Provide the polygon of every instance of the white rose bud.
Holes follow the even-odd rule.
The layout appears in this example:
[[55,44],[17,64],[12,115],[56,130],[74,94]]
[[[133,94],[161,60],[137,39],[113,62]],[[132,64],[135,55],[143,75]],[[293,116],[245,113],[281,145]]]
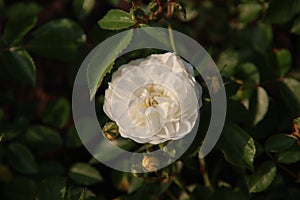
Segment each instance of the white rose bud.
[[170,140],[177,140],[184,137],[186,134],[190,133],[194,126],[199,115],[199,108],[201,105],[201,86],[195,81],[193,67],[184,61],[174,53],[166,53],[164,54],[154,54],[144,59],[134,60],[127,64],[121,66],[113,75],[109,87],[105,92],[104,110],[110,119],[116,122],[119,127],[120,135],[125,138],[129,138],[139,143],[145,143],[158,144]]

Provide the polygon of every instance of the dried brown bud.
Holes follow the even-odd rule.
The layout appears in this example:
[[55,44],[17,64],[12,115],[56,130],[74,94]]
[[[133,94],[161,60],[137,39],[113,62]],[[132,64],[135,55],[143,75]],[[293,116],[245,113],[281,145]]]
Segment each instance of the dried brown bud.
[[113,140],[118,137],[119,133],[118,127],[116,123],[114,122],[108,122],[108,124],[107,122],[103,128],[103,133],[106,137],[107,139],[112,140]]
[[158,168],[160,163],[158,159],[154,157],[146,156],[145,155],[142,161],[142,165],[145,170],[150,172],[151,171],[156,171]]

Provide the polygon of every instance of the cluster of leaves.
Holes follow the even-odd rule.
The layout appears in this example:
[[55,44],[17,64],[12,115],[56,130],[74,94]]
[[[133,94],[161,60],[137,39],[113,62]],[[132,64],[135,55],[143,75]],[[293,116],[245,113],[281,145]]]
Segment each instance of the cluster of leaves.
[[[170,0],[136,1],[109,0],[98,2],[91,0],[55,1],[49,4],[37,1],[23,3],[0,0],[0,78],[1,83],[0,104],[0,199],[7,199],[149,199],[230,199],[300,199],[299,185],[300,141],[300,61],[297,56],[300,52],[300,0],[281,1],[277,0],[205,1],[176,1]],[[70,99],[74,75],[89,50],[107,37],[123,30],[149,26],[171,26],[175,29],[188,35],[199,41],[209,52],[217,63],[225,83],[227,98],[227,120],[221,136],[215,148],[204,160],[197,155],[201,142],[197,140],[179,161],[166,168],[155,173],[133,174],[118,172],[102,165],[86,151],[78,137],[71,118]],[[106,60],[95,60],[102,69],[96,71],[88,70],[91,99],[96,96],[96,106],[101,123],[106,123],[107,119],[101,109],[103,102],[103,89],[101,83],[107,84],[106,73],[135,56],[145,56],[146,51],[133,53],[123,60],[116,58],[130,42],[133,32],[129,31],[128,35],[116,46],[110,47],[104,51],[107,55]],[[104,127],[104,135],[126,149],[136,149],[136,144],[118,137],[116,124],[108,123]],[[201,119],[209,119],[210,101],[205,101],[201,111]],[[137,150],[142,151],[152,148],[146,145]],[[151,165],[151,158],[146,164],[153,168],[155,164]],[[207,122],[202,121],[204,128]]]

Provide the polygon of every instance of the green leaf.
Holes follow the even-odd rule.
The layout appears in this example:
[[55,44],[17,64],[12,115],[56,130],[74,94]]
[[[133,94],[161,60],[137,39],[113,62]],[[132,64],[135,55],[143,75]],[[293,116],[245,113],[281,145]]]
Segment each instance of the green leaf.
[[254,28],[252,33],[251,34],[251,40],[253,48],[257,51],[263,54],[269,49],[272,43],[273,37],[272,25],[263,24],[259,24],[258,26]]
[[95,5],[95,0],[74,0],[73,3],[73,8],[77,17],[80,19],[83,19],[89,15],[92,11]]
[[[90,98],[91,100],[94,96],[104,77],[111,69],[113,65],[113,63],[118,56],[130,43],[131,39],[133,35],[133,30],[131,30],[127,32],[127,34],[120,40],[122,41],[115,41],[107,40],[102,43],[103,47],[103,48],[97,50],[94,55],[98,55],[97,56],[93,56],[88,64],[87,72],[89,91],[90,89]],[[105,49],[105,51],[102,50]]]
[[18,81],[22,81],[23,82],[24,80],[30,84],[32,86],[36,85],[35,84],[36,78],[36,69],[35,64],[32,58],[26,50],[20,49],[10,48],[9,51],[2,52],[2,54],[0,51],[0,60],[3,64],[5,69],[5,74],[9,76],[9,77]]
[[35,159],[33,155],[27,147],[19,143],[12,143],[8,146],[7,157],[8,163],[9,163],[11,167],[15,169],[17,171],[24,174],[33,174],[38,172],[38,166]]
[[38,29],[33,33],[33,39],[29,42],[28,47],[30,51],[38,55],[48,58],[56,59],[64,61],[70,61],[75,60],[79,55],[79,47],[85,43],[86,37],[83,31],[80,26],[76,23],[68,19],[60,19],[54,20],[49,22]]
[[39,125],[35,125],[35,126],[30,127],[26,133],[23,137],[23,141],[34,149],[41,151],[52,151],[56,150],[62,146],[63,142],[61,137],[59,133],[51,128]]
[[134,25],[135,23],[135,21],[131,18],[130,14],[122,10],[117,9],[113,9],[109,11],[108,12],[102,19],[98,21],[99,26],[104,29],[113,30],[119,30],[128,28]]
[[300,16],[298,16],[294,21],[293,25],[290,32],[295,34],[300,35]]
[[290,51],[289,51],[285,49],[280,49],[282,50],[277,50],[272,52],[269,57],[269,61],[271,70],[274,71],[275,74],[281,77],[285,76],[290,70],[292,66],[292,57]]
[[65,200],[71,200],[69,199],[80,200],[106,200],[103,198],[99,195],[98,194],[96,198],[96,195],[94,193],[86,188],[80,187],[69,187],[67,192],[66,195]]
[[50,102],[47,107],[43,115],[42,119],[43,123],[59,128],[63,128],[65,126],[69,119],[70,115],[70,106],[68,100],[64,98],[60,98]]
[[97,169],[86,163],[76,163],[72,165],[69,172],[69,176],[75,183],[88,186],[88,185],[92,185],[101,181],[102,181],[102,178],[100,174]]
[[270,3],[266,13],[265,21],[269,23],[283,23],[288,21],[292,19],[300,10],[300,0],[291,0],[287,1],[277,0],[271,0]]
[[238,8],[239,12],[239,21],[242,22],[247,23],[252,21],[258,18],[260,13],[262,9],[262,6],[258,3],[254,2],[250,2],[248,3],[244,3],[240,4]]
[[268,111],[269,103],[269,98],[267,93],[263,87],[259,86],[256,91],[254,106],[254,116],[253,125],[255,125],[257,124],[264,118]]
[[56,177],[52,177],[50,178],[44,179],[39,185],[37,191],[37,195],[36,199],[47,200],[62,199],[65,197],[66,189],[66,182],[64,178]]
[[300,161],[300,146],[296,145],[298,146],[295,146],[291,149],[284,152],[279,153],[278,157],[277,158],[278,162],[285,164],[290,164],[295,163]]
[[300,117],[298,117],[292,121],[294,122],[292,123],[295,123],[296,124],[298,129],[300,129]]
[[218,67],[221,71],[222,75],[229,77],[230,77],[234,74],[234,70],[237,65],[239,61],[239,53],[230,49],[226,49],[228,50],[223,51],[220,55],[218,59],[217,65]]
[[300,112],[300,82],[292,78],[285,78],[282,82],[280,86],[280,90],[283,98],[288,107],[291,112],[297,114],[297,116]]
[[7,9],[7,21],[4,30],[2,39],[8,44],[12,45],[18,43],[36,24],[38,19],[37,16],[41,9],[39,6],[34,3],[17,3]]
[[224,127],[223,131],[219,140],[217,144],[217,146],[223,153],[226,160],[230,163],[237,166],[242,168],[246,167],[250,169],[251,170],[253,170],[253,164],[255,156],[256,150],[254,143],[254,140],[243,130],[238,126],[233,123],[227,122]]
[[82,146],[82,142],[76,130],[75,126],[71,126],[65,136],[66,147],[67,146],[69,148],[77,148]]
[[32,180],[27,178],[21,177],[15,177],[12,182],[5,186],[3,190],[5,199],[12,200],[21,200],[19,199],[26,200],[30,200],[35,199],[36,185],[36,183]]
[[254,193],[263,191],[269,187],[276,175],[277,168],[276,167],[273,162],[267,161],[268,162],[264,162],[260,167],[258,171],[250,176],[248,182],[248,188],[250,193]]
[[240,82],[242,82],[242,86],[236,95],[238,99],[242,100],[247,99],[249,99],[252,95],[256,88],[256,85],[259,83],[260,79],[260,75],[258,70],[254,64],[250,63],[244,63],[236,67],[235,74],[235,78]]
[[296,140],[294,138],[284,134],[276,134],[278,135],[274,135],[268,138],[265,145],[266,151],[273,152],[280,152],[284,151],[288,149],[295,144]]

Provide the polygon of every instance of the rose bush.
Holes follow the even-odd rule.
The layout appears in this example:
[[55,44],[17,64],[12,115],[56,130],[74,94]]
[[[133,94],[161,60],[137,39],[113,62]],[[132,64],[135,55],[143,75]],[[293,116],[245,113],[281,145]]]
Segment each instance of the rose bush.
[[200,86],[195,80],[192,66],[184,61],[174,53],[169,52],[164,54],[154,54],[144,59],[140,59],[134,60],[127,64],[121,66],[113,75],[109,87],[105,92],[104,111],[110,119],[116,122],[119,127],[120,135],[125,138],[129,138],[139,143],[145,143],[158,144],[170,140],[176,140],[182,138],[191,131],[194,126],[199,115],[199,109],[201,105],[200,97],[202,92]]

